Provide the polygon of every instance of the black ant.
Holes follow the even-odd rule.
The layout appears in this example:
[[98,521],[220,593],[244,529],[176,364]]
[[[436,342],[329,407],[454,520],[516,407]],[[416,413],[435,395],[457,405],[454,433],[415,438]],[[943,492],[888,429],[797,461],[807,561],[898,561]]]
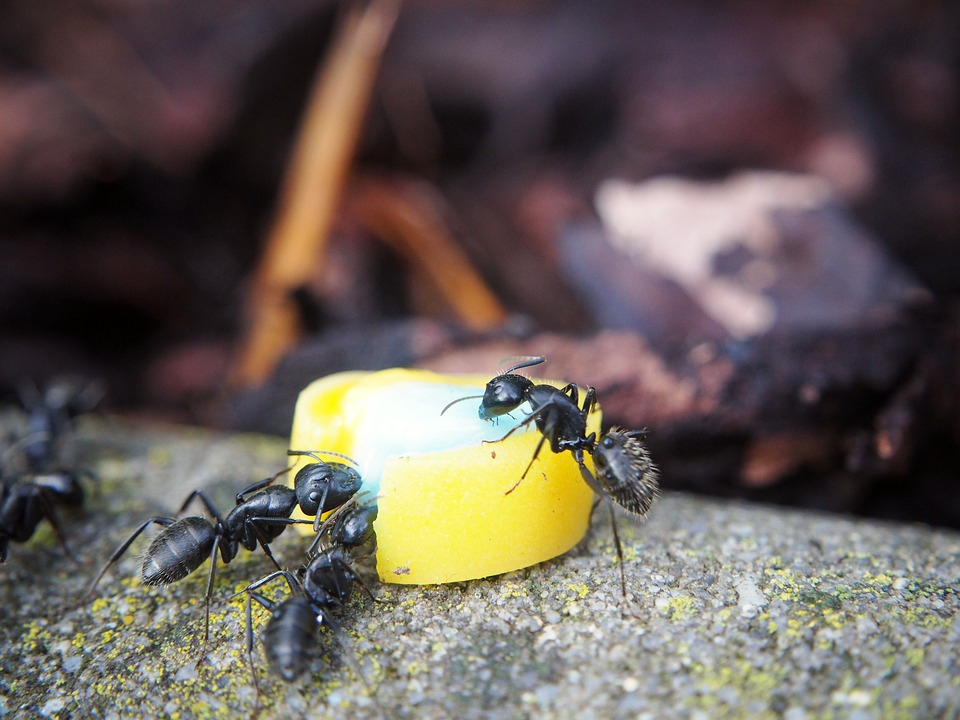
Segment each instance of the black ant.
[[[308,562],[296,571],[278,570],[251,584],[246,589],[246,645],[258,698],[260,691],[253,659],[252,599],[272,614],[260,638],[271,669],[287,682],[292,682],[304,672],[309,661],[317,656],[320,644],[319,630],[326,624],[343,647],[342,630],[331,615],[349,599],[354,583],[359,584],[373,602],[379,602],[352,567],[360,552],[372,552],[369,546],[375,539],[372,522],[376,515],[375,505],[362,506],[359,502],[361,493],[328,517],[307,553]],[[281,601],[273,601],[254,591],[281,576],[286,579],[292,595]],[[353,671],[367,684],[359,668],[353,664]],[[321,541],[325,542],[324,548],[316,550]]]
[[552,452],[560,453],[567,449],[573,454],[582,472],[586,470],[584,463],[584,451],[592,453],[595,445],[596,433],[586,434],[586,420],[595,402],[595,389],[588,388],[583,406],[579,407],[579,390],[574,383],[559,389],[553,385],[533,383],[530,379],[514,373],[515,370],[540,364],[546,361],[542,355],[528,358],[488,381],[483,396],[467,396],[451,402],[442,410],[441,415],[454,404],[469,399],[482,398],[477,415],[482,419],[492,419],[516,409],[524,402],[528,402],[532,409],[529,415],[499,440],[504,440],[518,430],[531,422],[535,423],[542,436],[528,465],[518,481],[504,494],[510,494],[526,476],[540,452],[544,443],[549,439]]
[[[377,600],[352,568],[352,560],[345,546],[336,546],[317,553],[294,573],[287,570],[279,570],[248,586],[245,590],[248,594],[248,615],[247,640],[248,652],[252,652],[252,631],[249,621],[249,600],[254,600],[271,612],[271,619],[263,632],[262,641],[270,666],[286,681],[291,682],[301,675],[310,659],[314,656],[318,643],[317,629],[325,623],[338,633],[338,627],[330,614],[348,600],[355,582],[360,585],[373,601]],[[292,592],[291,596],[280,602],[274,602],[253,591],[281,576],[285,577]]]
[[79,507],[83,504],[84,492],[76,473],[61,470],[3,480],[0,496],[0,564],[6,560],[9,542],[24,543],[32,537],[41,522],[45,519],[49,522],[67,555],[73,558],[73,554],[69,547],[55,511],[56,506]]
[[[5,562],[10,541],[22,543],[30,539],[44,519],[49,522],[65,552],[73,558],[56,513],[56,507],[82,507],[85,493],[79,478],[90,473],[67,469],[63,457],[63,444],[72,431],[71,423],[75,416],[92,408],[103,394],[98,385],[90,384],[80,390],[72,383],[60,382],[50,385],[42,396],[34,386],[24,386],[20,392],[20,399],[27,413],[24,436],[4,452],[0,478],[0,562]],[[21,467],[12,471],[7,460],[15,453],[20,453]]]
[[[577,407],[578,395],[577,385],[571,384],[560,390],[548,385],[533,385],[524,393],[534,409],[530,416],[505,435],[503,440],[520,427],[534,420],[542,436],[527,467],[521,477],[505,494],[512,492],[526,476],[547,438],[554,453],[570,450],[578,464],[581,475],[587,484],[602,498],[608,500],[616,551],[620,568],[622,595],[626,598],[626,585],[623,553],[614,511],[613,502],[636,516],[644,516],[658,499],[659,473],[641,440],[646,436],[646,431],[627,431],[614,427],[596,439],[596,434],[585,435],[587,418],[595,401],[595,389],[589,387],[582,407]],[[594,462],[596,476],[587,468],[584,461],[584,452],[590,453]]]
[[[545,358],[538,356],[526,360],[494,378],[487,385],[477,414],[486,419],[510,412],[526,401],[533,408],[529,415],[500,440],[506,439],[519,428],[533,422],[542,435],[530,461],[520,478],[505,494],[510,494],[525,478],[547,439],[554,453],[571,452],[586,483],[602,498],[609,499],[616,551],[620,563],[622,592],[626,598],[626,588],[622,550],[613,507],[614,502],[631,513],[641,516],[647,513],[658,497],[658,472],[641,440],[646,436],[645,431],[627,431],[614,427],[597,439],[596,433],[586,434],[586,421],[596,399],[595,388],[588,388],[583,404],[579,406],[579,389],[574,383],[560,389],[548,384],[535,384],[527,378],[512,373],[517,369],[543,363]],[[596,476],[585,466],[584,453],[591,454],[597,472]]]
[[[144,584],[162,586],[178,581],[197,569],[208,557],[211,561],[206,588],[205,642],[209,640],[209,609],[215,575],[217,552],[225,565],[237,556],[241,546],[252,552],[258,544],[279,570],[279,566],[268,545],[292,522],[289,517],[297,505],[305,514],[318,516],[343,504],[359,490],[363,480],[355,470],[339,463],[324,463],[313,451],[289,451],[293,455],[309,455],[317,461],[298,470],[293,488],[271,484],[292,468],[287,468],[266,479],[248,486],[237,494],[235,506],[224,519],[204,490],[194,490],[188,495],[177,515],[182,514],[194,499],[199,498],[216,522],[200,516],[176,517],[155,516],[145,520],[111,556],[81,600],[89,598],[108,569],[123,555],[138,536],[152,523],[165,527],[154,539],[142,557],[141,573]],[[322,452],[349,460],[345,455]]]
[[512,492],[526,476],[547,440],[553,452],[559,454],[566,450],[572,453],[582,473],[588,473],[584,463],[584,452],[592,453],[595,448],[596,433],[586,434],[587,418],[595,403],[595,391],[593,387],[588,388],[582,407],[578,405],[580,392],[575,384],[569,384],[561,389],[545,384],[531,385],[524,393],[524,399],[528,401],[533,409],[529,416],[508,432],[501,440],[506,439],[518,429],[534,421],[541,435],[532,457],[517,483],[504,494]]
[[367,492],[355,494],[350,500],[331,513],[320,527],[307,551],[308,557],[312,557],[321,546],[325,548],[342,547],[352,559],[359,559],[373,554],[376,550],[376,536],[374,526],[378,513],[377,503],[360,502]]
[[579,390],[575,384],[569,384],[562,388],[547,384],[536,384],[524,376],[514,374],[514,370],[544,363],[545,357],[536,356],[510,368],[487,383],[478,412],[481,419],[490,419],[510,412],[526,401],[533,408],[528,416],[502,437],[501,442],[522,427],[534,422],[541,435],[530,462],[515,485],[508,489],[505,494],[510,494],[526,476],[547,440],[552,451],[559,454],[566,450],[572,453],[582,472],[586,471],[584,463],[584,452],[594,452],[596,434],[585,435],[587,418],[595,403],[595,391],[593,387],[588,388],[583,404],[579,406]]

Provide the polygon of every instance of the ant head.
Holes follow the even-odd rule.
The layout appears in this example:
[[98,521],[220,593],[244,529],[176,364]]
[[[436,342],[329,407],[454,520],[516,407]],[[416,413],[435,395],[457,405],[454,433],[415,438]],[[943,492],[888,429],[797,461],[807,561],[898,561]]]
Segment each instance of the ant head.
[[526,391],[533,383],[528,379],[520,375],[504,374],[496,377],[487,383],[477,415],[482,419],[492,419],[516,409],[525,399],[524,395]]
[[363,506],[355,505],[343,515],[338,518],[331,531],[332,539],[339,545],[355,548],[363,545],[374,537],[373,521],[377,518],[378,510],[376,506]]
[[543,356],[513,358],[520,361],[487,383],[486,387],[478,413],[479,417],[486,420],[505,414],[517,408],[525,399],[525,393],[533,384],[530,380],[522,376],[514,374],[516,370],[540,364],[546,361]]
[[303,512],[309,516],[314,516],[338,507],[348,500],[359,490],[363,482],[361,476],[354,468],[338,463],[329,463],[318,462],[306,465],[296,473],[294,484],[297,502]]

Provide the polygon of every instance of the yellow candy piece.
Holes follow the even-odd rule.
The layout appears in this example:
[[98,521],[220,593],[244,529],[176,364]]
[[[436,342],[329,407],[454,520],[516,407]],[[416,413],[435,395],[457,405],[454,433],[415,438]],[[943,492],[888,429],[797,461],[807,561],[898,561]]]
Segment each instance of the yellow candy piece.
[[[379,510],[376,522],[378,575],[383,582],[422,584],[454,582],[509,572],[563,554],[581,540],[588,526],[593,496],[570,452],[554,454],[546,442],[528,474],[510,494],[505,494],[520,478],[542,436],[531,421],[502,442],[481,442],[500,439],[529,413],[528,403],[496,423],[478,419],[479,398],[458,403],[440,415],[446,404],[459,397],[482,394],[489,377],[441,375],[425,371],[395,369],[376,372],[345,372],[322,378],[303,390],[296,405],[290,449],[335,451],[356,459],[366,489],[376,494]],[[601,416],[598,405],[588,418],[588,432],[599,432]],[[299,460],[297,468],[312,460]],[[594,470],[589,456],[586,467]]]

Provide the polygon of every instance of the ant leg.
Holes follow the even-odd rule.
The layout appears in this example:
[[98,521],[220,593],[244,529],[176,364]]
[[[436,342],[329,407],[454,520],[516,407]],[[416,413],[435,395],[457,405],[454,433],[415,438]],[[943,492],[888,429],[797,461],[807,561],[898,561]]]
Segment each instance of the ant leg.
[[43,494],[37,500],[39,507],[40,514],[48,520],[60,544],[70,559],[75,562],[79,562],[78,558],[72,551],[67,543],[67,539],[54,508],[54,504]]
[[592,524],[592,519],[597,507],[603,502],[603,497],[597,496],[592,503],[590,512],[588,518],[588,526]]
[[247,494],[260,490],[272,484],[282,475],[289,472],[295,466],[290,466],[263,480],[259,481],[248,486],[236,494],[236,501],[238,505],[243,503]]
[[208,578],[205,597],[205,631],[204,650],[196,664],[198,667],[205,657],[206,647],[209,641],[209,625],[210,605],[212,598],[212,590],[214,582],[217,562],[217,554],[222,536],[218,534],[215,539],[211,550],[210,561],[210,570],[208,574]]
[[269,543],[265,538],[258,527],[258,523],[279,524],[287,525],[292,524],[305,524],[312,521],[306,520],[300,520],[288,518],[258,517],[244,519],[245,530],[251,529],[264,553],[269,557],[278,570],[282,570],[282,568],[269,547]]
[[542,435],[538,443],[531,459],[519,480],[505,492],[504,495],[508,495],[514,491],[525,478],[526,475],[529,471],[537,457],[546,439],[546,435]]
[[313,524],[313,519],[299,519],[278,517],[260,516],[253,516],[255,517],[246,518],[245,523],[250,523],[250,522],[266,524],[281,524],[285,525],[302,524]]
[[485,443],[502,442],[512,435],[516,431],[532,422],[536,419],[540,412],[550,406],[551,402],[547,402],[529,414],[519,423],[501,438],[499,440],[491,441],[481,441]]
[[261,596],[251,591],[253,591],[269,583],[282,575],[287,582],[292,593],[296,593],[299,588],[295,576],[288,570],[282,570],[273,572],[266,576],[250,584],[242,590],[230,596],[227,600],[232,600],[242,594],[246,593],[258,600],[263,607],[272,610],[273,606]]
[[[599,484],[596,479],[586,466],[582,462],[580,466],[581,474],[584,479],[594,492],[598,494],[601,500],[606,502],[609,509],[617,556],[620,567],[620,573],[622,596],[625,604],[627,602],[624,559],[613,502],[609,495]],[[591,509],[591,518],[596,506],[596,502]]]
[[260,703],[261,691],[259,682],[253,657],[253,640],[252,619],[251,594],[247,594],[245,609],[245,636],[246,648],[255,690],[255,703],[253,715],[258,715],[260,708]]
[[609,496],[607,492],[599,483],[583,462],[580,462],[579,466],[582,477],[590,488],[603,499],[609,499]]
[[[314,558],[318,552],[318,548],[325,537],[329,536],[333,526],[336,521],[354,502],[356,495],[347,502],[327,515],[327,517],[318,528],[315,517],[314,524],[314,530],[315,536],[311,543],[308,547],[306,553],[306,558]],[[317,518],[321,517],[318,512]]]
[[274,602],[259,594],[252,592],[248,594],[248,598],[251,598],[255,600],[263,607],[272,613],[279,603]]
[[[355,581],[373,602],[379,604],[393,604],[385,600],[379,599],[372,594],[372,592],[362,579],[353,569],[348,563],[341,561],[336,563],[339,568],[344,572],[349,574],[354,582]],[[338,587],[338,594],[346,590]]]
[[[297,579],[291,571],[287,570],[280,570],[272,573],[250,584],[242,592],[248,592],[259,588],[269,583],[278,577],[283,576],[287,583],[292,593],[296,593],[299,587]],[[271,606],[263,605],[269,609],[273,609]],[[251,593],[256,597],[256,593]]]
[[592,517],[598,505],[607,498],[606,492],[599,484],[594,476],[582,461],[580,464],[580,471],[583,478],[586,483],[594,492],[597,496],[592,504],[588,521],[588,525],[592,523]]
[[315,534],[319,533],[319,529],[321,525],[321,517],[326,510],[325,506],[327,499],[330,486],[328,482],[324,487],[323,493],[321,497],[313,523],[313,530]]
[[94,580],[85,594],[79,599],[78,604],[86,602],[93,594],[100,581],[107,571],[126,551],[133,542],[146,528],[152,524],[157,524],[163,526],[168,526],[175,522],[175,518],[156,516],[148,519],[136,530],[132,533],[130,537],[116,549]]
[[187,497],[181,506],[178,512],[178,516],[183,514],[193,500],[199,498],[213,518],[215,518],[220,525],[223,525],[224,521],[216,507],[205,491],[197,489],[194,489]]
[[616,550],[620,567],[620,573],[621,587],[623,606],[622,610],[624,614],[628,614],[634,618],[640,617],[632,608],[632,604],[626,593],[626,586],[624,560],[623,552],[617,526],[615,509],[613,504],[608,498],[607,502],[611,518]]
[[619,564],[621,584],[622,596],[625,604],[627,602],[626,585],[625,577],[624,558],[622,547],[617,526],[615,510],[611,501],[607,499],[615,543],[615,547]]
[[392,601],[379,598],[373,595],[369,588],[360,577],[355,575],[355,581],[372,601],[377,604],[390,605],[394,604]]
[[335,522],[346,512],[352,507],[359,505],[360,500],[369,494],[370,490],[357,493],[338,508],[330,512],[319,528],[315,530],[315,537],[306,551],[307,558],[315,557],[317,549],[324,537],[329,535]]
[[[596,392],[594,387],[588,387],[581,410],[581,415],[586,419],[596,402]],[[575,404],[577,402],[575,393],[572,397]]]
[[[246,526],[248,524],[253,524],[253,530],[259,543],[263,546],[264,541],[260,532],[255,525],[257,524],[293,525],[298,524],[313,524],[315,520],[307,519],[299,519],[278,517],[260,516],[246,518],[244,522]],[[263,548],[266,554],[272,558],[271,552],[265,546]]]
[[579,405],[579,388],[575,383],[571,383],[560,389],[560,393],[568,396],[574,405]]

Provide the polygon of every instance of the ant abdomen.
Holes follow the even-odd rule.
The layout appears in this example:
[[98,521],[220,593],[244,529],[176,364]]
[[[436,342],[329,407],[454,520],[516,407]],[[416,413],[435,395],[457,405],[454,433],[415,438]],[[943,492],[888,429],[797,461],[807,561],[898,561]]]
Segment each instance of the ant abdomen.
[[319,640],[317,630],[317,613],[308,597],[296,594],[273,607],[271,619],[263,630],[262,641],[270,667],[286,681],[291,682],[304,672],[309,661],[314,657]]
[[[342,505],[360,490],[363,483],[362,477],[357,470],[341,463],[327,463],[318,461],[304,466],[296,474],[294,484],[298,504],[304,514],[314,517]],[[305,452],[296,452],[296,454],[310,454]]]
[[614,426],[599,441],[593,454],[597,482],[613,501],[628,511],[637,515],[645,515],[659,498],[659,473],[641,439],[645,433],[637,431],[626,431]]
[[145,584],[160,586],[178,581],[197,569],[211,554],[217,535],[215,528],[202,517],[193,516],[182,518],[171,524],[155,537],[144,554],[142,566],[142,579]]

